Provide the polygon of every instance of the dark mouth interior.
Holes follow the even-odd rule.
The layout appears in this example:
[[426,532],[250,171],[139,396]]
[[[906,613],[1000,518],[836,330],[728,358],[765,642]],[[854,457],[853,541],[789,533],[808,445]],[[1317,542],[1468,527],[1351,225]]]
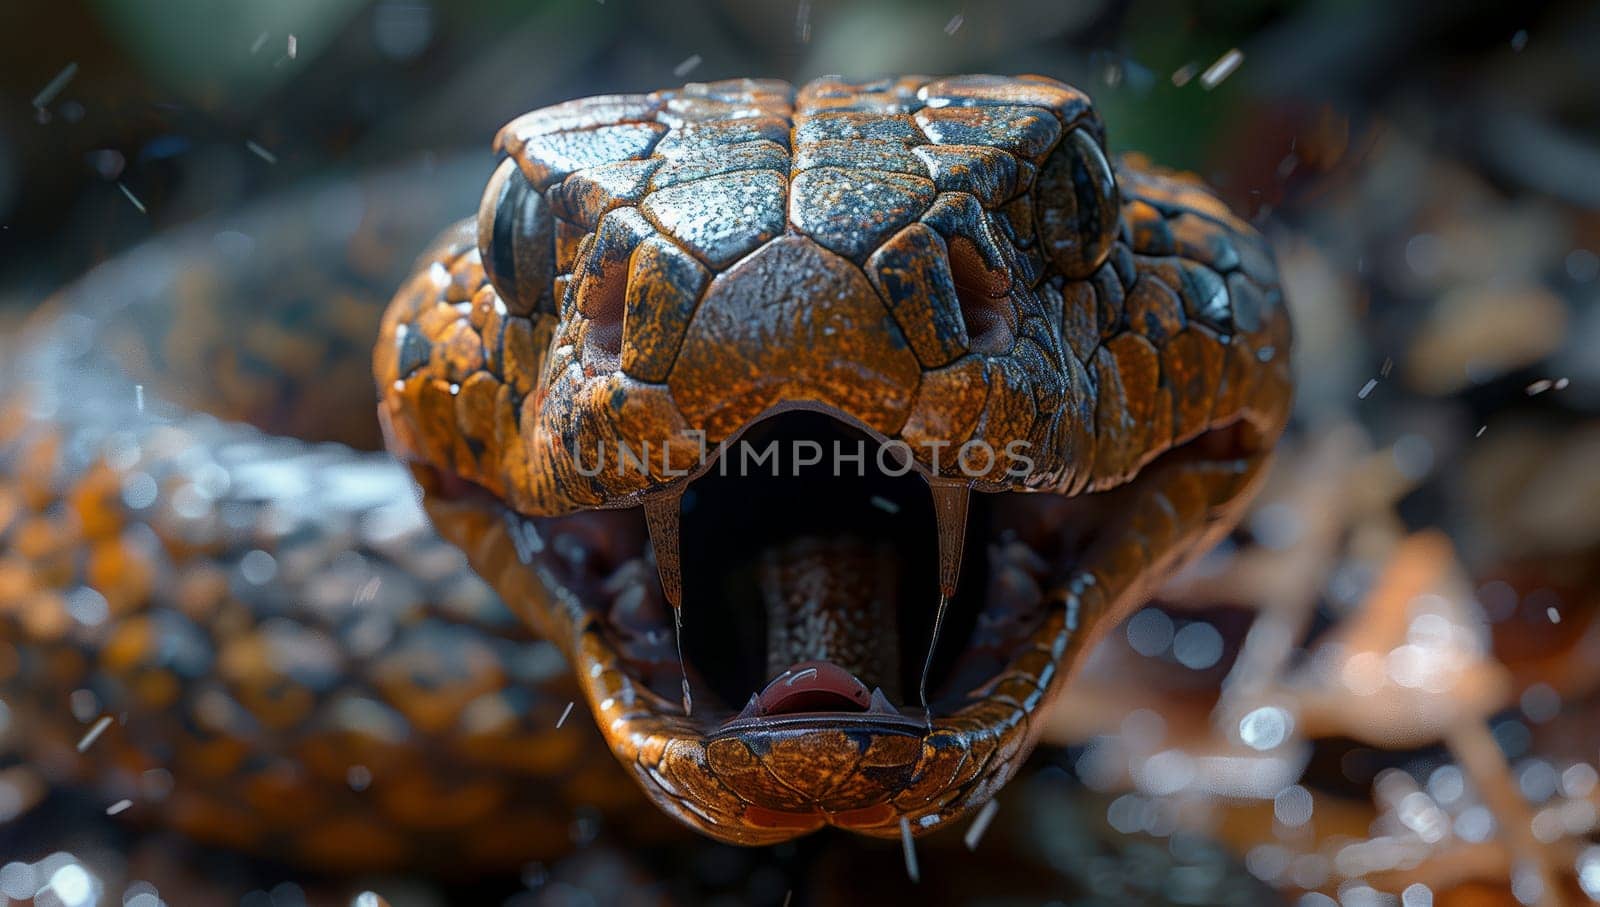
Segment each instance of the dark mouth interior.
[[[720,701],[737,709],[774,677],[768,654],[769,612],[763,601],[762,566],[772,553],[806,545],[828,546],[817,560],[826,568],[839,552],[856,552],[891,569],[893,625],[874,628],[880,636],[893,633],[899,657],[854,672],[867,689],[882,688],[895,705],[918,706],[918,692],[939,599],[935,518],[928,484],[917,472],[902,471],[892,452],[879,458],[877,441],[825,414],[793,411],[757,424],[686,491],[682,504],[682,562],[686,598],[682,641],[685,658]],[[990,571],[986,554],[992,496],[978,494],[972,504],[959,592],[949,604],[929,677],[929,693],[940,692],[977,620]],[[789,455],[807,441],[821,446],[822,462],[804,467]],[[777,459],[758,466],[746,458],[767,449],[777,450]],[[865,453],[860,462],[847,458],[859,450]]]

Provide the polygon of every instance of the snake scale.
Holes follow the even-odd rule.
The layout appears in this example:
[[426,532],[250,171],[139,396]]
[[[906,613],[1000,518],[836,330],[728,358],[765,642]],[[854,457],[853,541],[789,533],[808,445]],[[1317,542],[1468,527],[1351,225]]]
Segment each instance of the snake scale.
[[[769,844],[829,825],[883,837],[937,830],[993,797],[1038,743],[1039,720],[1088,648],[1172,571],[1233,525],[1288,417],[1290,326],[1265,240],[1192,178],[1106,153],[1104,127],[1085,94],[1046,77],[902,77],[871,81],[730,81],[565,102],[508,123],[478,216],[445,231],[407,272],[404,258],[463,206],[482,170],[457,163],[309,193],[247,217],[170,236],[104,266],[61,294],[12,360],[0,425],[0,688],[19,747],[51,777],[133,800],[128,817],[257,854],[333,869],[511,864],[559,853],[585,814],[625,815],[639,839],[673,833],[661,812],[725,842]],[[866,451],[844,474],[725,467],[754,442]]]

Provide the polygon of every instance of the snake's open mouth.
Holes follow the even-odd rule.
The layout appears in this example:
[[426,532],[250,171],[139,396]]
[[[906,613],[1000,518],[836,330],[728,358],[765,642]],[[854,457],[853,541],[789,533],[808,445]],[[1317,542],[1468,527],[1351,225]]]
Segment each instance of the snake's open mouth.
[[[680,553],[684,597],[682,641],[698,711],[732,713],[717,732],[757,727],[781,717],[792,724],[851,720],[922,728],[927,724],[922,698],[924,667],[929,701],[936,715],[947,698],[967,691],[956,677],[963,656],[983,614],[986,647],[1003,651],[1037,625],[1047,565],[1008,526],[991,529],[995,496],[980,496],[967,521],[973,544],[966,547],[957,594],[946,605],[940,643],[927,659],[940,606],[939,523],[926,480],[879,451],[877,442],[827,415],[794,411],[757,424],[686,490],[681,506]],[[663,671],[641,670],[654,690],[670,695],[680,684],[678,665]],[[749,454],[772,453],[759,467]],[[990,588],[993,575],[1004,588]]]
[[[1130,524],[1151,509],[1174,514],[1170,477],[1203,469],[1239,479],[1217,484],[1217,499],[1188,503],[1208,514],[1234,497],[1256,463],[1243,425],[1212,430],[1151,463],[1131,482],[1104,492],[1074,496],[1012,492],[972,494],[962,521],[920,473],[878,453],[878,442],[829,414],[793,410],[758,422],[680,487],[672,508],[594,510],[549,519],[519,516],[453,482],[429,481],[435,519],[448,534],[463,505],[500,514],[465,550],[514,607],[567,646],[603,733],[660,805],[713,836],[745,843],[776,841],[829,824],[885,835],[934,827],[990,796],[1008,779],[1034,742],[1031,715],[1042,706],[1084,635],[1075,632],[1083,609],[1100,612],[1144,571],[1119,569]],[[1184,532],[1165,540],[1139,538],[1141,567],[1169,558]],[[953,596],[946,594],[953,564],[960,566]]]

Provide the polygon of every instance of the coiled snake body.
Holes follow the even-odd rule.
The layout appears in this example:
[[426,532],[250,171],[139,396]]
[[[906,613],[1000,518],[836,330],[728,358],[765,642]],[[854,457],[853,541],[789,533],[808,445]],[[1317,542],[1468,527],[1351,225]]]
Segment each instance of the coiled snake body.
[[[809,83],[738,81],[559,104],[509,123],[478,218],[447,231],[418,262],[383,316],[372,362],[386,444],[424,488],[425,524],[405,472],[371,445],[371,386],[354,373],[377,311],[361,304],[473,174],[456,166],[308,196],[222,230],[193,231],[102,268],[65,294],[55,321],[29,339],[0,426],[0,679],[29,760],[135,801],[130,813],[227,845],[332,867],[515,862],[558,851],[584,812],[639,809],[636,782],[660,810],[714,837],[744,843],[776,842],[829,824],[881,836],[936,829],[992,797],[1025,759],[1080,653],[1179,564],[1231,525],[1260,475],[1287,415],[1289,330],[1270,254],[1261,238],[1195,182],[1132,159],[1108,164],[1102,126],[1084,94],[1049,79],[980,77]],[[759,444],[779,449],[780,465],[727,469]],[[783,461],[784,451],[855,451],[858,460]]]

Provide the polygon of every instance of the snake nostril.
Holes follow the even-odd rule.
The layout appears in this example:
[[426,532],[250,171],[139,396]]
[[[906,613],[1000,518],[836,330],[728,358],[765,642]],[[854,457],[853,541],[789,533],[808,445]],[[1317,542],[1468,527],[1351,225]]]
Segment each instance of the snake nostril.
[[577,302],[579,312],[588,320],[583,339],[584,359],[598,370],[612,370],[618,366],[622,343],[626,293],[627,275],[624,268],[607,268],[586,277],[580,289]]
[[949,264],[969,342],[969,348],[976,352],[994,354],[1006,352],[1015,342],[1014,324],[1015,313],[1009,293],[1011,282],[1010,275],[1003,270],[989,268],[974,243],[964,237],[955,237],[948,242]]

